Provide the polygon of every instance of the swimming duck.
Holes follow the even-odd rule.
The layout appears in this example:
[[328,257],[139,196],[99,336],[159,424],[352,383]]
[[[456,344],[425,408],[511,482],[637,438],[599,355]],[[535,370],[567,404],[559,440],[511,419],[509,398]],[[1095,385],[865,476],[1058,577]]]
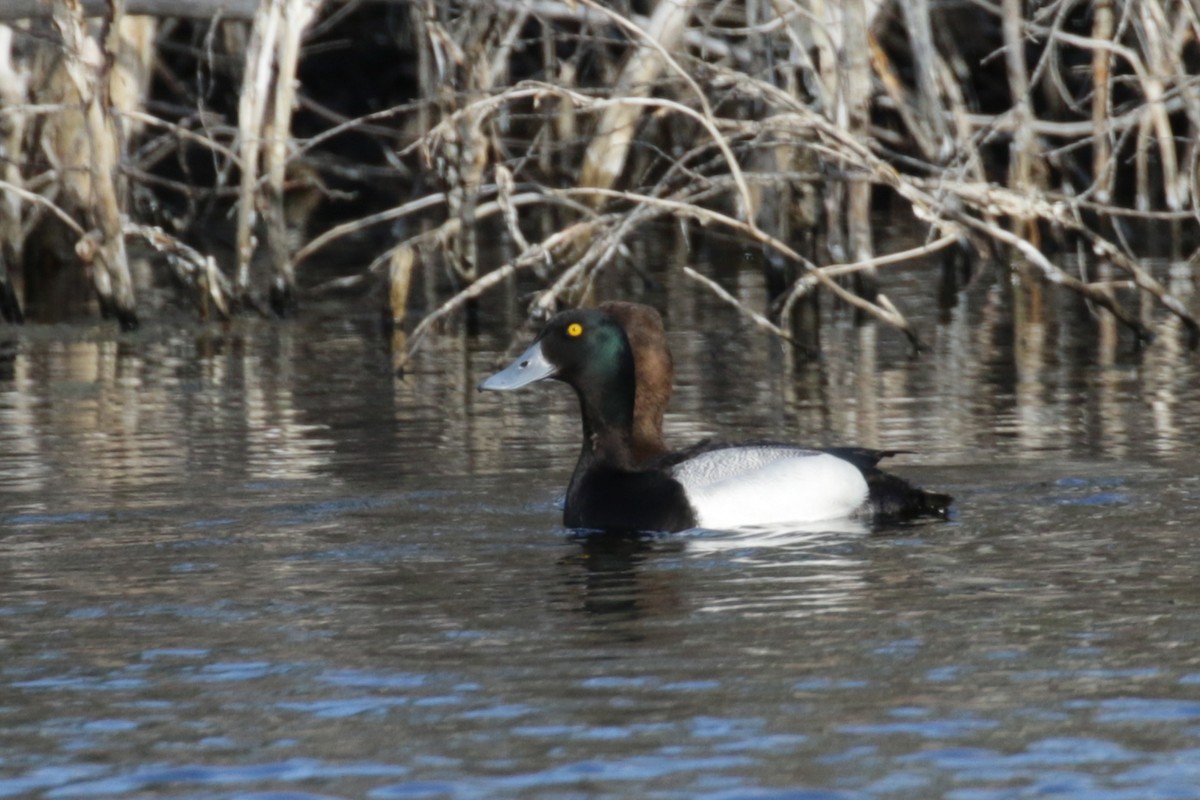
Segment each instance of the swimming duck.
[[[860,516],[894,519],[921,516],[946,516],[951,497],[924,491],[877,468],[876,463],[889,453],[859,448],[808,449],[780,443],[723,444],[705,443],[683,451],[667,452],[661,442],[661,412],[671,391],[662,392],[661,377],[648,368],[637,374],[637,355],[653,358],[656,348],[667,352],[666,382],[670,383],[670,357],[664,340],[651,323],[637,353],[622,322],[643,314],[612,308],[565,311],[552,318],[527,350],[506,368],[480,383],[480,390],[508,391],[552,377],[573,387],[580,403],[583,428],[582,448],[567,491],[563,524],[572,528],[636,531],[677,531],[695,527],[722,529],[777,523],[806,523]],[[639,408],[636,402],[642,380],[648,389]]]

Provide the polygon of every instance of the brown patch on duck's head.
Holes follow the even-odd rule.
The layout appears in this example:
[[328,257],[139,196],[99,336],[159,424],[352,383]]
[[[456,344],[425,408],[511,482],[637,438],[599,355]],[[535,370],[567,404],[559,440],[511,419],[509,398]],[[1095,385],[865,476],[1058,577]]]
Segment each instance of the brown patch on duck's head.
[[599,309],[612,316],[624,330],[634,357],[636,386],[631,448],[634,461],[640,464],[667,451],[662,431],[664,413],[671,397],[673,385],[673,361],[666,338],[664,325],[659,312],[650,306],[631,302],[612,301],[600,304]]

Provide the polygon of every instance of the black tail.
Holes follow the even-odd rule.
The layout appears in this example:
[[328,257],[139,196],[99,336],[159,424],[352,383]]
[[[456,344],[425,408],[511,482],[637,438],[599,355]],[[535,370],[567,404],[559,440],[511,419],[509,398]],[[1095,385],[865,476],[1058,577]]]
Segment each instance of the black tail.
[[911,484],[903,479],[876,468],[863,470],[869,489],[869,500],[875,520],[901,521],[923,517],[948,519],[953,498],[949,495],[927,491]]

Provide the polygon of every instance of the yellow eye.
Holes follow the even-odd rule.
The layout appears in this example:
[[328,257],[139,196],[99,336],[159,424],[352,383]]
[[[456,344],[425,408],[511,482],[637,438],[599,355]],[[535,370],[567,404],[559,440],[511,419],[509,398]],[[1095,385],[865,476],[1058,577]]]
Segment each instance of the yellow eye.
[[571,323],[566,330],[567,334],[572,337],[579,337],[583,332],[583,326],[578,323]]

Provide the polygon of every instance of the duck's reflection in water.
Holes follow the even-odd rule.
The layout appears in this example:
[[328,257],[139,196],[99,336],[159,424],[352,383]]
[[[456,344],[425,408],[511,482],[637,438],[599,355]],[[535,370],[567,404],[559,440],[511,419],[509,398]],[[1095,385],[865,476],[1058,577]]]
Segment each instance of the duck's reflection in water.
[[872,531],[867,521],[852,519],[839,519],[816,523],[748,527],[729,531],[693,531],[687,543],[688,555],[718,563],[724,566],[720,592],[712,593],[700,610],[709,613],[764,614],[798,616],[844,611],[863,603],[868,583],[866,579],[867,564],[863,544]]
[[685,545],[681,538],[634,533],[579,532],[570,535],[579,548],[562,559],[561,564],[567,571],[566,586],[578,601],[571,604],[573,609],[607,618],[632,620],[648,616],[680,613],[681,603],[673,574],[654,563],[657,557],[665,557],[682,552]]
[[[560,561],[569,574],[566,582],[575,598],[572,609],[613,619],[634,619],[662,614],[684,614],[697,612],[768,613],[800,616],[846,610],[862,604],[868,586],[865,542],[873,531],[865,521],[844,519],[806,525],[764,526],[727,531],[694,530],[667,536],[623,535],[576,535],[577,550]],[[691,568],[680,569],[682,559],[693,563]],[[679,582],[693,584],[681,588]]]
[[746,527],[720,531],[709,531],[701,529],[691,532],[688,537],[688,550],[694,553],[705,553],[725,551],[753,552],[766,548],[809,548],[815,543],[826,543],[832,540],[843,541],[846,536],[865,536],[872,531],[867,521],[851,518],[799,524],[795,523]]

